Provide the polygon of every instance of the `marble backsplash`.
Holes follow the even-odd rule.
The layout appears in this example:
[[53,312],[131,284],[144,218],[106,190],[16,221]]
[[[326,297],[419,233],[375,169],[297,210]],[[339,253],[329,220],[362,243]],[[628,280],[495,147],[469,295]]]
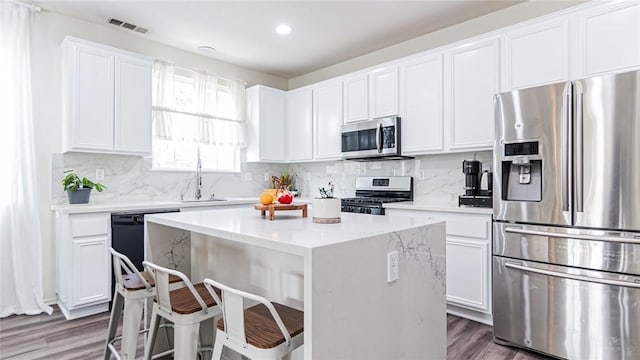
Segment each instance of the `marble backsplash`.
[[[352,197],[355,192],[355,177],[360,176],[414,176],[414,200],[440,204],[457,205],[457,196],[463,193],[464,179],[462,172],[462,160],[475,158],[483,163],[484,168],[492,168],[492,151],[482,151],[418,156],[414,159],[406,160],[367,162],[343,161],[335,161],[312,163],[280,164],[263,164],[243,162],[240,173],[225,173],[203,172],[203,198],[215,193],[217,197],[257,197],[263,189],[271,186],[270,180],[265,180],[265,176],[278,175],[284,170],[295,175],[295,186],[299,191],[299,196],[309,198],[317,196],[319,186],[326,186],[330,180],[336,184],[335,194],[339,197]],[[67,153],[52,155],[52,204],[67,204],[67,197],[60,184],[65,169],[73,168],[82,176],[95,180],[95,169],[104,169],[106,179],[99,181],[108,187],[103,193],[93,191],[91,203],[175,200],[192,198],[195,191],[195,172],[172,172],[151,170],[151,162],[149,158],[134,156],[76,153]]]

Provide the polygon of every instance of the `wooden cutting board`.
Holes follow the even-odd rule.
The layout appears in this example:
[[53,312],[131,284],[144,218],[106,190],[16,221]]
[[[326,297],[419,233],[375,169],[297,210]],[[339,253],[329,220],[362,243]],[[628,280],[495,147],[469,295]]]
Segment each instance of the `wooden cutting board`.
[[281,204],[275,203],[273,204],[265,205],[259,204],[255,204],[254,208],[261,211],[261,216],[266,218],[266,212],[269,211],[269,220],[274,220],[274,216],[276,211],[292,210],[302,210],[302,217],[308,217],[307,204]]

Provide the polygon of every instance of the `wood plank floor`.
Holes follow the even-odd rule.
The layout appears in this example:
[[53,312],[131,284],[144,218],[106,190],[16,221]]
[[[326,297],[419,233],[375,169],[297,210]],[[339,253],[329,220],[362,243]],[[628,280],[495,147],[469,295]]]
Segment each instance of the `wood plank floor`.
[[[104,344],[109,317],[109,313],[104,313],[70,321],[66,321],[59,309],[55,308],[54,313],[50,316],[45,315],[29,316],[11,316],[0,320],[0,360],[24,360],[47,359],[63,360],[88,359],[101,359],[103,355]],[[449,360],[475,359],[500,360],[530,360],[547,359],[540,355],[530,352],[502,346],[494,343],[492,339],[492,329],[488,326],[448,314],[448,325],[447,348]],[[142,337],[140,337],[138,357],[142,359]]]

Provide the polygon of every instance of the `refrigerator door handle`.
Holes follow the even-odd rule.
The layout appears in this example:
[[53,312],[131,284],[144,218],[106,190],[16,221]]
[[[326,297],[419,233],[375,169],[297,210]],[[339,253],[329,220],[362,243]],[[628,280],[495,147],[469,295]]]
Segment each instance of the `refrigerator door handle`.
[[576,189],[576,200],[575,198],[577,212],[583,212],[583,184],[584,158],[583,153],[584,149],[583,142],[583,93],[581,92],[577,94],[577,104],[576,139],[576,149],[575,153],[576,169],[575,183]]
[[583,281],[607,285],[627,287],[640,289],[640,283],[617,280],[607,279],[567,273],[537,268],[529,266],[520,265],[515,263],[505,262],[505,267],[533,273],[580,281]]
[[569,206],[570,202],[569,195],[569,174],[570,170],[569,157],[569,151],[571,142],[569,134],[570,134],[569,128],[571,116],[571,94],[567,93],[563,98],[563,116],[561,128],[562,145],[561,152],[561,201],[562,211],[569,211]]
[[503,230],[508,233],[513,233],[526,235],[545,236],[550,237],[583,240],[599,241],[619,243],[624,243],[640,245],[640,240],[622,237],[608,236],[602,236],[583,234],[577,234],[561,233],[544,231],[536,230],[524,229],[511,227],[507,227]]

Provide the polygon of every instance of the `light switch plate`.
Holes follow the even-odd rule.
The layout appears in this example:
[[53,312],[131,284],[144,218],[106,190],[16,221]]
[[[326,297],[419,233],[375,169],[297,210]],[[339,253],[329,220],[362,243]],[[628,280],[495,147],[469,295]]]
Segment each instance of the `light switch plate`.
[[399,279],[399,256],[398,251],[392,251],[387,254],[387,282],[390,283],[395,281]]

